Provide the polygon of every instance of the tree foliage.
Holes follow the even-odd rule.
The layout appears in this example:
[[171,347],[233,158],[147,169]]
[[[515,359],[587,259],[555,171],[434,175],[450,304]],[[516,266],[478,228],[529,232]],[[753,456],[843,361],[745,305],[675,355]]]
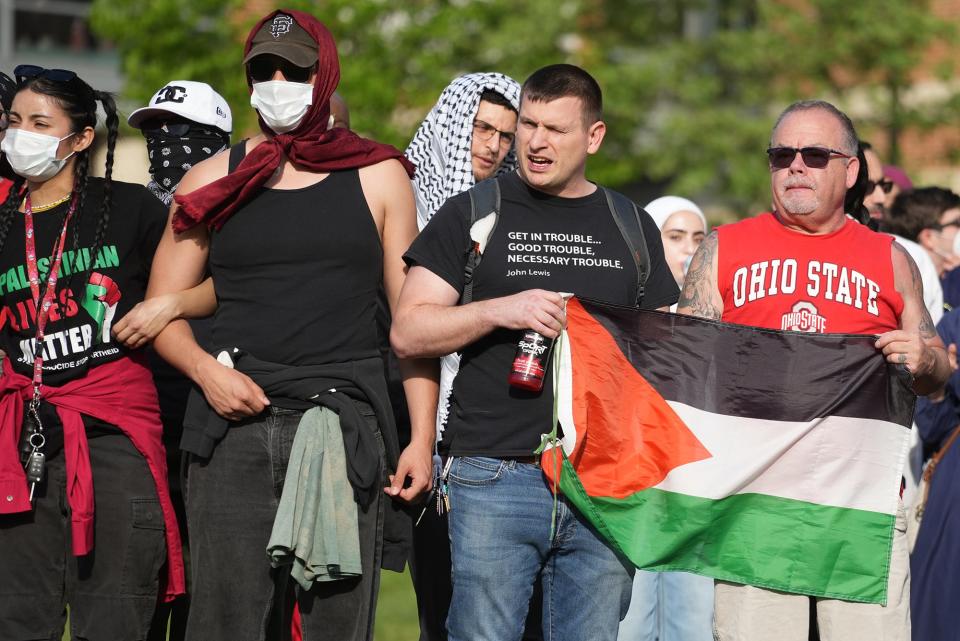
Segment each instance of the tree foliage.
[[[672,191],[745,214],[768,205],[769,181],[763,154],[776,113],[794,99],[817,96],[839,102],[868,133],[882,135],[895,161],[904,131],[932,127],[960,102],[951,91],[930,104],[906,99],[932,46],[941,47],[940,63],[933,67],[942,79],[952,72],[953,27],[930,12],[930,0],[680,0],[561,0],[518,3],[511,0],[323,0],[292,0],[278,5],[311,12],[327,24],[337,41],[342,70],[340,90],[350,105],[354,129],[402,148],[445,85],[456,75],[472,71],[499,70],[521,81],[537,67],[557,62],[580,64],[595,74],[604,90],[607,139],[589,171],[594,179],[614,185],[650,180]],[[128,96],[143,102],[166,81],[175,78],[206,80],[215,86],[232,104],[238,132],[256,126],[240,64],[242,42],[248,29],[271,3],[261,3],[255,13],[237,0],[95,0],[93,24],[98,33],[115,41],[122,55]]]
[[113,41],[120,53],[125,81],[124,96],[139,104],[145,104],[152,94],[171,80],[200,80],[210,83],[226,98],[236,113],[238,107],[248,102],[240,56],[244,33],[236,16],[238,0],[94,0],[91,15],[91,25],[98,35]]

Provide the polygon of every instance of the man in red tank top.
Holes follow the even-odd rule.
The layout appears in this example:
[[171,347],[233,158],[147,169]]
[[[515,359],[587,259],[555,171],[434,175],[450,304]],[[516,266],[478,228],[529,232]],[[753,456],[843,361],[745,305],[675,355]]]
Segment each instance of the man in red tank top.
[[[789,106],[773,127],[768,153],[774,211],[717,229],[702,243],[690,266],[678,305],[679,313],[774,329],[829,333],[878,334],[876,346],[890,362],[904,365],[914,375],[914,390],[921,395],[940,387],[951,373],[946,353],[923,302],[919,270],[904,249],[888,236],[874,233],[844,213],[844,196],[857,180],[857,134],[848,117],[828,102],[804,101]],[[831,599],[816,599],[820,637],[825,641],[849,641],[883,639],[910,641],[909,567],[905,536],[905,518],[901,507],[895,531],[887,605],[858,604]],[[717,581],[715,599],[715,635],[720,641],[769,639],[805,641],[808,637],[809,597]]]

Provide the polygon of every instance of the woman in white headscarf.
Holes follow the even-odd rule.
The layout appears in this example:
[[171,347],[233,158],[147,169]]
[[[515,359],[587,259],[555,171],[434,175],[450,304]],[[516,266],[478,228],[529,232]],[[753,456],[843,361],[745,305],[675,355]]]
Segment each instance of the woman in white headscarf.
[[661,231],[661,236],[664,248],[665,259],[678,285],[682,287],[684,277],[691,258],[705,237],[708,227],[704,214],[698,206],[690,200],[675,196],[664,196],[649,203],[645,208]]
[[[630,607],[619,628],[618,641],[710,641],[712,637],[713,597],[713,579],[684,572],[655,572],[638,570],[635,575]],[[690,200],[674,196],[664,196],[653,201],[645,207],[661,231],[665,259],[679,285],[681,285],[691,258],[703,240],[708,230],[706,219],[700,208]]]

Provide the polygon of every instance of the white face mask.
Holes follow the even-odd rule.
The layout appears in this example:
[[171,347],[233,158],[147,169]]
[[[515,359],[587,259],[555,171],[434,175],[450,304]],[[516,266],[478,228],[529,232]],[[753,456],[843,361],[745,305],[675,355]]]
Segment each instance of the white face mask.
[[960,231],[958,231],[953,238],[953,242],[952,249],[954,256],[960,256]]
[[27,179],[39,181],[46,181],[57,175],[75,151],[62,159],[56,158],[59,143],[76,134],[72,133],[62,138],[33,132],[17,128],[7,128],[0,149],[6,156],[13,171]]
[[281,134],[295,129],[301,122],[312,103],[313,84],[277,80],[254,83],[250,103],[257,110],[267,126],[276,133]]

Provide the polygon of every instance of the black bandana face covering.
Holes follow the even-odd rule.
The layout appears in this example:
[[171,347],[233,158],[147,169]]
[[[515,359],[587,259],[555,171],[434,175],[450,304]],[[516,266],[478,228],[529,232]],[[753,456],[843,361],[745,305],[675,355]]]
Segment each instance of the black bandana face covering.
[[194,165],[217,153],[227,146],[225,135],[217,131],[198,126],[190,129],[185,136],[179,137],[164,133],[160,135],[147,135],[146,140],[150,166],[149,170],[156,187],[171,195],[186,172]]

